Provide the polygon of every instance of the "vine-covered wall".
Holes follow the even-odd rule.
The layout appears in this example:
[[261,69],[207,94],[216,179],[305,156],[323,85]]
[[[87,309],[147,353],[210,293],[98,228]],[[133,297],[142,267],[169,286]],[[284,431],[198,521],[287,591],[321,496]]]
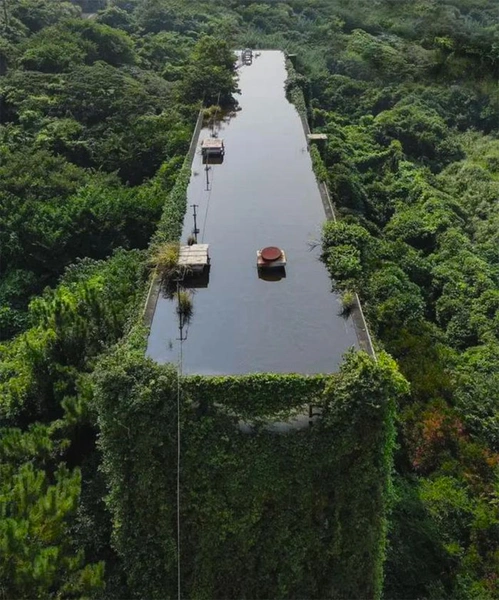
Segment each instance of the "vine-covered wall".
[[[242,378],[189,378],[181,380],[180,557],[182,596],[192,598],[375,598],[380,597],[394,425],[394,400],[407,388],[391,360],[383,354],[377,364],[364,353],[350,353],[339,374],[327,378],[259,375]],[[110,491],[108,501],[114,520],[114,544],[123,562],[129,588],[135,597],[166,598],[177,596],[176,515],[177,374],[168,367],[159,366],[123,345],[102,363],[96,375],[96,400],[99,413],[100,440]],[[246,434],[237,426],[240,419],[250,416],[269,418],[295,399],[318,401],[324,416],[314,426],[282,436],[260,427]]]
[[[144,357],[144,330],[139,326],[99,365],[94,378],[103,466],[109,489],[108,506],[113,516],[113,545],[121,559],[128,591],[136,598],[176,598],[178,568],[180,564],[181,596],[196,599],[227,598],[379,598],[381,594],[394,433],[394,409],[396,397],[407,392],[407,385],[388,356],[383,354],[376,363],[364,352],[349,352],[339,374],[324,376],[265,374],[218,377],[191,376],[180,378],[171,366],[158,365]],[[165,203],[165,209],[154,242],[158,244],[179,239],[191,166],[188,156]],[[307,413],[310,404],[322,415],[313,425],[281,434],[267,425]],[[287,82],[291,96],[304,98],[297,82]],[[180,472],[177,468],[178,416],[180,427]],[[180,517],[180,553],[177,542],[177,509]],[[180,477],[180,503],[177,503],[177,473]],[[318,151],[315,162],[322,164]]]
[[284,418],[288,414],[303,408],[305,404],[314,404],[320,402],[326,383],[331,377],[320,375],[309,376],[296,374],[278,374],[267,373],[242,376],[220,376],[216,377],[190,376],[184,379],[183,386],[189,396],[198,403],[201,413],[211,408],[223,407],[243,418],[259,419],[279,414],[280,418]]

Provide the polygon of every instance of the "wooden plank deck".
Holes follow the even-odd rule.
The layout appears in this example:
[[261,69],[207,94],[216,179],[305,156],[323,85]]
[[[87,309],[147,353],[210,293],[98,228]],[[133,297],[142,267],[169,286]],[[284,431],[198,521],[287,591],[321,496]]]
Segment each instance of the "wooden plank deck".
[[209,244],[194,244],[192,245],[180,246],[178,265],[193,270],[201,270],[209,264]]
[[204,138],[201,143],[201,150],[203,154],[213,154],[220,155],[224,153],[224,143],[223,139],[219,138]]

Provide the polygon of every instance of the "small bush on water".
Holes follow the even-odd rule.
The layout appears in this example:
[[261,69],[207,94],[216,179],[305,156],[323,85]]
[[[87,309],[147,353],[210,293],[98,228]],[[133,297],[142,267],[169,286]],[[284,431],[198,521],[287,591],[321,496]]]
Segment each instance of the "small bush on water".
[[350,290],[346,290],[342,295],[341,299],[342,305],[342,315],[349,315],[353,309],[355,305],[356,301],[356,297],[354,292]]
[[193,311],[193,303],[191,294],[186,290],[179,290],[175,295],[177,302],[177,307],[176,309],[182,324],[182,325],[188,323],[192,317]]

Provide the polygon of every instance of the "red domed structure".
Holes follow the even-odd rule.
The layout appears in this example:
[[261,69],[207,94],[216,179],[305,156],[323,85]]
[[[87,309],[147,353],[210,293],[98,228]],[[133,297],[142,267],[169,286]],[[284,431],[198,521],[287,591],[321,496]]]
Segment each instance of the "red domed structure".
[[270,246],[257,251],[257,267],[260,269],[268,269],[281,268],[285,267],[286,263],[286,257],[284,251],[278,247],[274,246]]
[[263,260],[268,262],[277,260],[281,257],[282,253],[281,249],[275,246],[271,246],[261,249],[261,256]]

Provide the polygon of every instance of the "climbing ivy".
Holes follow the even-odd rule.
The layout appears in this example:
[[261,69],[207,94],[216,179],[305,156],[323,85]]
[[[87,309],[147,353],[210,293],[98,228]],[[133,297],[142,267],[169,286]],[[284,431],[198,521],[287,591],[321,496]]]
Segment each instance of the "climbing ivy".
[[315,144],[310,145],[310,157],[311,155],[313,169],[318,181],[328,183],[328,172],[326,167],[324,163],[319,150]]
[[187,204],[187,190],[191,174],[191,169],[192,159],[188,156],[185,160],[178,174],[175,184],[172,189],[166,197],[162,215],[153,243],[163,243],[172,241],[176,241],[180,238],[182,231],[182,226]]
[[321,375],[309,376],[294,374],[285,375],[279,374],[253,374],[245,376],[229,376],[217,377],[189,376],[184,381],[184,388],[191,398],[199,402],[204,410],[214,407],[226,407],[245,417],[254,418],[268,416],[281,411],[288,411],[302,406],[307,403],[318,402],[330,377]]
[[297,73],[291,61],[287,58],[286,63],[286,68],[288,75],[285,84],[286,94],[288,98],[295,106],[300,116],[307,118],[307,107],[303,90],[308,82],[305,77]]
[[[349,353],[339,374],[328,377],[306,377],[285,375],[212,378],[194,377],[179,380],[171,367],[158,365],[122,345],[102,362],[95,375],[95,398],[99,416],[101,450],[110,492],[107,502],[113,515],[114,545],[122,560],[130,593],[139,598],[171,598],[177,596],[176,493],[177,457],[177,399],[180,407],[181,454],[180,478],[181,592],[184,597],[200,598],[237,597],[260,598],[380,598],[393,439],[395,398],[408,390],[392,361],[383,354],[377,364],[364,353]],[[324,415],[314,426],[282,436],[262,427],[247,434],[238,425],[241,419],[256,414],[270,419],[287,404],[316,400]]]
[[[306,134],[310,131],[308,123],[309,119],[308,110],[305,98],[304,91],[307,84],[307,79],[303,76],[298,74],[289,58],[286,62],[286,68],[288,75],[286,82],[286,93],[289,100],[295,107],[299,114],[303,124]],[[310,144],[309,149],[312,162],[312,166],[318,182],[328,182],[328,172],[319,150],[315,144]]]

